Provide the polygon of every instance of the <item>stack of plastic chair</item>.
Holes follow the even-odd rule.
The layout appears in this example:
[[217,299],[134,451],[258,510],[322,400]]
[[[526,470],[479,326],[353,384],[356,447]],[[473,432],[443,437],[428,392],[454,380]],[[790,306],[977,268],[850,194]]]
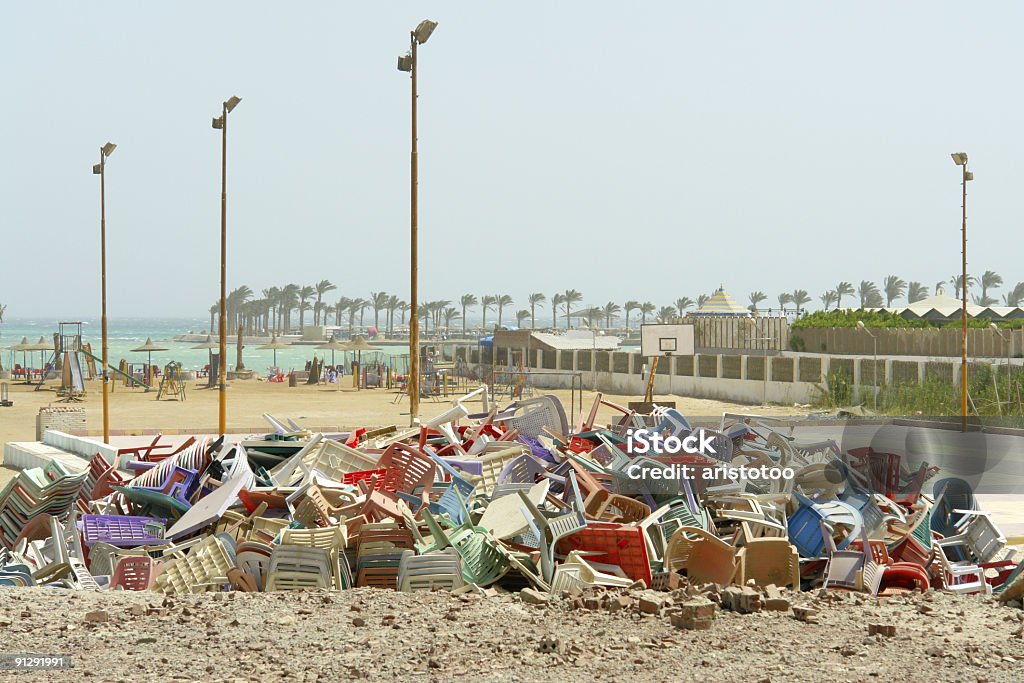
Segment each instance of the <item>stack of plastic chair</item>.
[[351,572],[344,551],[347,544],[347,531],[345,526],[334,526],[325,528],[311,529],[287,529],[281,532],[280,543],[284,545],[292,545],[302,547],[320,548],[328,551],[330,556],[333,584],[337,589],[352,588],[352,581]]
[[129,556],[141,557],[148,556],[148,552],[144,549],[119,548],[103,541],[94,542],[89,550],[88,565],[90,573],[95,577],[108,577],[112,576],[117,563],[121,558]]
[[108,463],[101,453],[97,452],[90,460],[86,479],[80,492],[77,504],[81,512],[90,512],[89,502],[109,495],[114,492],[112,486],[124,486],[129,480],[117,470],[117,468]]
[[20,472],[0,492],[0,546],[12,548],[22,529],[33,516],[45,514],[63,519],[78,498],[89,473],[73,474],[57,461],[52,461],[43,468],[31,468]]
[[271,558],[266,580],[266,591],[302,590],[309,589],[327,589],[333,585],[330,554],[326,549],[284,545],[279,545],[274,548]]
[[507,411],[496,418],[495,422],[502,425],[509,430],[517,430],[519,434],[535,439],[542,434],[546,428],[560,435],[566,435],[569,430],[568,420],[560,400],[555,395],[544,395],[530,399],[525,399],[513,404],[511,413]]
[[234,560],[226,547],[222,538],[217,536],[207,536],[183,557],[166,561],[153,586],[153,590],[167,594],[187,594],[207,592],[227,583],[227,573],[234,565]]
[[413,549],[413,536],[410,530],[397,523],[372,523],[362,525],[359,531],[359,537],[356,554],[356,586],[398,589],[399,567],[403,550]]
[[156,568],[154,560],[146,554],[139,556],[123,556],[119,558],[110,580],[110,588],[115,589],[120,589],[132,591],[148,591],[152,586],[155,579]]
[[398,589],[403,592],[429,591],[439,588],[450,591],[462,587],[464,583],[461,567],[461,558],[454,548],[450,547],[443,550],[417,556],[413,550],[404,550],[400,560],[398,578]]

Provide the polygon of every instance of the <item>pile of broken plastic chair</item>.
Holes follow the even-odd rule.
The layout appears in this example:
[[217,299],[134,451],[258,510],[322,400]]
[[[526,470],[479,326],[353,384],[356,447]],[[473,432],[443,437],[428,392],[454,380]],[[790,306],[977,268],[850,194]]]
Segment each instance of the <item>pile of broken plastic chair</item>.
[[[415,429],[362,429],[331,437],[294,431],[288,435],[297,450],[268,469],[239,443],[192,439],[176,448],[159,444],[120,450],[114,463],[97,453],[84,474],[71,474],[58,463],[21,472],[0,494],[0,585],[159,591],[167,594],[230,590],[271,591],[373,587],[405,591],[468,590],[492,586],[553,592],[645,585],[654,589],[707,584],[858,591],[874,595],[933,588],[966,593],[1022,593],[1021,569],[989,515],[977,509],[969,487],[955,477],[936,482],[931,497],[921,492],[936,468],[908,469],[900,455],[864,448],[842,453],[835,442],[801,443],[764,418],[728,415],[712,428],[713,453],[631,456],[626,449],[628,431],[642,428],[682,438],[697,428],[676,410],[659,408],[645,416],[605,401],[601,395],[571,423],[557,397],[547,395],[492,407],[482,387]],[[713,476],[715,468],[758,463],[791,468],[793,479],[731,480]],[[695,468],[693,479],[674,477],[667,471],[680,463]],[[666,470],[665,476],[630,477],[636,471]],[[597,425],[600,412],[614,419]]]

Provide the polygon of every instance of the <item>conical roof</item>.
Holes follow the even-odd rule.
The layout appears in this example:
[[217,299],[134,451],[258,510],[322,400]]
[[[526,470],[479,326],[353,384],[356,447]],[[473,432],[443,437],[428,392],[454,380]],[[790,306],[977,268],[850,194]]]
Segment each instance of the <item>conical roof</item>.
[[714,293],[695,313],[695,315],[723,315],[744,316],[749,315],[749,311],[738,303],[724,290],[724,286],[720,286]]
[[133,352],[148,352],[163,351],[168,350],[167,347],[160,346],[153,343],[150,337],[147,337],[145,344],[139,347],[137,347],[131,350]]

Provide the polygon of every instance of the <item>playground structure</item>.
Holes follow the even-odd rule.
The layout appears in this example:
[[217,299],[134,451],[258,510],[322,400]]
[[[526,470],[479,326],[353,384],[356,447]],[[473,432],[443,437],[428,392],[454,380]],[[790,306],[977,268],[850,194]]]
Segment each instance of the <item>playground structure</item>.
[[[85,354],[82,339],[82,322],[59,322],[59,331],[55,337],[54,361],[61,374],[61,383],[57,394],[63,397],[63,402],[78,402],[86,392],[81,361]],[[87,365],[91,377],[95,377],[95,364],[88,360]]]
[[186,384],[182,376],[182,363],[174,361],[169,363],[165,366],[163,374],[160,381],[158,393],[156,399],[160,400],[164,398],[183,401],[186,399]]

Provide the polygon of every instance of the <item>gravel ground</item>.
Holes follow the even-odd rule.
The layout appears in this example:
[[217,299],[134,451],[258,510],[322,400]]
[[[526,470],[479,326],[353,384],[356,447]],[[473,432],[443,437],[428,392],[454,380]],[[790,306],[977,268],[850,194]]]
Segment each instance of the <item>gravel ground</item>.
[[[936,593],[878,601],[852,595],[824,598],[808,593],[790,596],[796,605],[817,607],[819,624],[797,621],[790,612],[763,612],[747,615],[718,610],[711,630],[691,631],[674,628],[665,614],[641,614],[638,607],[641,596],[684,599],[681,593],[623,592],[620,611],[580,609],[567,599],[528,605],[516,594],[454,596],[443,592],[410,594],[368,589],[333,592],[257,594],[227,593],[166,597],[153,593],[85,593],[35,588],[0,590],[0,652],[73,656],[73,671],[0,671],[0,680],[29,681],[231,681],[462,680],[591,682],[708,680],[717,683],[779,681],[1024,681],[1024,651],[1020,646],[1024,612],[986,598]],[[895,637],[867,636],[869,622],[895,625]]]

